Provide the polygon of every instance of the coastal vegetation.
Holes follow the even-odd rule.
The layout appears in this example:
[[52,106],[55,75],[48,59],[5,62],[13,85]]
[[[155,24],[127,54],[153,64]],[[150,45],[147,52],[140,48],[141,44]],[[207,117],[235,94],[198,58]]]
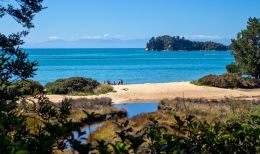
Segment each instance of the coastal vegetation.
[[[34,26],[32,22],[35,15],[45,8],[42,4],[43,0],[16,0],[13,2],[6,1],[7,5],[0,4],[0,19],[8,15],[12,17],[16,22],[22,26],[23,30],[20,32],[8,34],[4,33],[0,33],[0,51],[1,55],[0,60],[0,154],[49,154],[57,151],[66,149],[69,143],[73,149],[81,150],[83,146],[78,140],[74,138],[73,131],[78,130],[83,126],[91,124],[95,119],[92,118],[94,114],[86,113],[84,120],[80,120],[75,122],[70,118],[72,106],[70,102],[65,99],[58,105],[53,103],[43,94],[34,95],[32,99],[27,99],[22,96],[24,94],[34,93],[36,90],[34,86],[30,87],[30,85],[36,85],[40,87],[38,83],[32,82],[29,84],[23,82],[34,76],[36,70],[37,62],[28,60],[28,54],[22,49],[19,47],[25,42],[21,39],[25,37]],[[11,89],[15,86],[24,89],[20,92]],[[26,85],[31,88],[22,87]],[[16,81],[21,80],[23,81],[16,82]]]
[[[7,15],[11,16],[16,22],[22,26],[23,31],[9,34],[0,33],[0,49],[1,53],[0,62],[0,154],[35,154],[46,153],[44,154],[52,153],[56,149],[62,149],[66,148],[66,143],[71,137],[73,131],[78,129],[83,125],[80,123],[75,123],[68,119],[70,112],[71,106],[66,100],[62,101],[60,106],[57,107],[52,103],[43,95],[35,96],[37,107],[35,111],[36,115],[32,116],[25,114],[23,110],[18,108],[18,103],[22,96],[18,93],[13,92],[9,90],[13,83],[18,80],[26,80],[34,76],[36,70],[37,62],[28,60],[28,54],[22,49],[19,47],[25,42],[21,39],[25,37],[34,26],[32,22],[34,16],[44,8],[42,5],[43,0],[16,0],[7,4],[9,5],[4,5],[0,4],[0,19]],[[29,124],[27,120],[30,116],[33,119],[39,119],[40,123],[33,125]]]
[[242,74],[250,75],[254,77],[256,79],[260,79],[260,27],[260,18],[249,18],[248,22],[247,23],[247,29],[243,30],[237,34],[237,38],[233,40],[231,45],[232,49],[232,54],[234,55],[235,61],[235,62],[231,64],[232,65],[228,67],[234,69],[227,69],[231,71]]
[[113,91],[113,87],[111,85],[105,84],[101,84],[97,81],[93,79],[89,78],[77,77],[70,77],[72,78],[63,79],[59,79],[53,82],[47,83],[45,86],[46,92],[49,94],[62,94],[81,95],[85,95],[102,94],[106,93],[111,92]]
[[69,101],[72,107],[71,113],[69,117],[72,119],[70,120],[77,121],[84,120],[85,117],[86,119],[86,113],[95,113],[96,122],[98,122],[108,120],[118,119],[127,117],[127,111],[123,109],[119,109],[114,107],[112,104],[112,100],[109,98],[104,97],[102,98],[89,99],[85,98],[73,99],[69,99]]
[[14,82],[10,85],[8,90],[11,91],[13,92],[11,93],[17,93],[19,95],[34,95],[38,93],[43,93],[44,91],[44,86],[41,85],[38,81],[28,80],[20,80],[15,82]]
[[201,79],[191,82],[198,85],[204,85],[217,87],[224,88],[249,88],[247,89],[256,88],[260,88],[260,36],[260,18],[249,18],[246,29],[237,34],[237,39],[232,40],[232,45],[231,43],[232,51],[233,56],[234,54],[235,61],[225,67],[230,74],[218,75],[209,75],[201,78]]
[[[214,99],[199,99],[177,98],[172,100],[162,100],[159,106],[159,111],[152,113],[142,114],[125,121],[123,119],[118,123],[109,122],[97,129],[97,130],[91,137],[92,146],[98,151],[101,142],[105,146],[108,153],[120,153],[116,151],[118,150],[124,153],[216,153],[231,153],[235,152],[240,153],[258,153],[259,151],[259,126],[258,122],[260,109],[259,106],[260,101],[250,101],[231,99],[216,100]],[[121,147],[119,150],[117,146]]]
[[38,81],[30,80],[19,80],[14,82],[8,87],[8,91],[12,92],[10,93],[15,93],[22,96],[30,96],[42,93],[51,94],[66,94],[82,96],[90,95],[94,95],[105,94],[111,92],[115,91],[114,90],[112,86],[108,84],[101,84],[97,81],[93,79],[80,77],[74,77],[70,78],[64,79],[59,79],[53,82],[48,82],[45,86],[41,85]]
[[[63,103],[66,103],[69,107],[70,105],[70,111],[68,114],[68,119],[74,121],[72,122],[82,123],[82,125],[89,120],[87,116],[93,113],[94,113],[95,117],[92,117],[96,123],[101,122],[106,120],[110,120],[123,118],[127,116],[127,114],[126,110],[113,107],[111,98],[102,97],[104,98],[86,99],[88,98],[70,99],[65,99],[61,102],[60,103],[56,103],[50,102],[47,98],[45,101],[49,102],[50,105],[56,109],[62,107]],[[27,122],[32,122],[33,119],[34,123],[30,123],[29,125],[33,128],[37,126],[43,119],[39,116],[38,116],[37,112],[41,107],[38,101],[23,99],[18,105],[17,107],[22,110],[23,110],[25,115],[30,115],[26,118]],[[37,97],[43,97],[41,96],[34,96]]]
[[[38,82],[26,81],[34,76],[37,65],[37,62],[28,60],[28,55],[20,46],[24,43],[22,37],[26,36],[34,26],[32,22],[34,16],[43,9],[42,0],[15,0],[15,5],[10,4],[5,6],[0,5],[0,18],[9,15],[26,30],[8,35],[0,33],[0,49],[1,53],[0,62],[0,154],[44,154],[61,153],[65,151],[82,154],[91,153],[97,153],[106,154],[113,153],[117,154],[140,153],[259,153],[260,145],[260,110],[257,101],[244,101],[228,99],[219,101],[213,100],[198,100],[179,98],[172,100],[163,100],[160,105],[158,112],[140,115],[128,120],[118,119],[126,116],[126,111],[113,108],[111,99],[107,98],[95,99],[79,99],[75,100],[65,99],[60,102],[55,104],[48,99],[42,91],[42,87]],[[77,92],[92,93],[96,90],[101,93],[112,89],[107,85],[101,86],[96,80],[85,78],[69,78],[50,83],[46,87],[51,93],[68,94]],[[103,139],[99,138],[94,134],[88,139],[80,137],[86,133],[81,128],[106,120],[112,120],[117,119],[112,122],[108,122],[101,128],[97,132],[105,128],[106,134]],[[257,69],[252,70],[247,72],[259,80],[259,74]],[[32,95],[32,98],[24,98],[23,95]],[[74,135],[77,131],[79,138]]]
[[93,93],[94,91],[100,84],[98,81],[88,78],[76,77],[71,77],[73,78],[63,79],[59,79],[53,82],[47,83],[45,87],[48,93],[55,94],[66,94],[78,92],[87,93]]
[[178,51],[182,50],[186,51],[203,50],[207,50],[207,51],[211,50],[215,50],[220,51],[229,50],[229,47],[219,43],[211,42],[204,42],[192,41],[188,40],[183,37],[177,36],[173,36],[173,37],[166,35],[162,36],[156,37],[152,37],[149,41],[146,46],[146,50],[149,51]]
[[243,77],[239,76],[241,75],[228,73],[229,74],[217,75],[208,75],[201,78],[192,82],[193,84],[205,86],[209,86],[223,88],[240,88],[247,89],[260,88],[260,80],[258,79],[247,77]]

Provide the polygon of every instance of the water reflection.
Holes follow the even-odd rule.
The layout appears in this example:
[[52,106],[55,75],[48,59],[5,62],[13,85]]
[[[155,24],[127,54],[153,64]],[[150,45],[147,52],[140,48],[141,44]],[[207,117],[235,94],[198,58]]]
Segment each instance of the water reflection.
[[[142,102],[138,103],[134,103],[120,104],[115,104],[114,107],[118,108],[122,108],[126,110],[128,114],[127,118],[131,118],[138,115],[145,113],[154,112],[156,112],[158,108],[158,104],[160,104],[156,102],[152,102],[146,103],[148,102]],[[86,138],[104,124],[102,123],[97,123],[99,124],[94,124],[90,126],[85,126],[87,127],[82,128],[82,132],[84,132],[84,135],[79,136],[78,132],[75,132],[73,133],[75,138],[76,138],[83,143],[84,143],[86,142]]]

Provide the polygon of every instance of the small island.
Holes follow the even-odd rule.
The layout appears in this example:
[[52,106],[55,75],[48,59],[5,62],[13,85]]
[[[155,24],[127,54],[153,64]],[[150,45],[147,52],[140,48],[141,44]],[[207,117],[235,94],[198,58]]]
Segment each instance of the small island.
[[156,37],[152,37],[149,41],[146,46],[146,51],[194,51],[198,50],[217,51],[223,51],[231,49],[229,47],[220,43],[211,42],[211,41],[206,42],[192,41],[188,40],[183,37],[177,36],[173,36],[173,37],[166,35],[162,36]]

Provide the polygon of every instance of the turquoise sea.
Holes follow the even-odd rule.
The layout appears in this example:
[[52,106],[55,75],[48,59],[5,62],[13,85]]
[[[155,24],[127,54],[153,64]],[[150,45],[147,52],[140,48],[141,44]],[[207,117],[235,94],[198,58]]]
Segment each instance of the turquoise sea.
[[39,64],[34,80],[38,80],[43,84],[57,79],[77,76],[82,77],[88,77],[96,79],[101,82],[105,80],[116,81],[120,79],[129,84],[138,83],[154,83],[163,82],[184,81],[188,81],[196,79],[208,74],[221,74],[226,72],[225,66],[233,61],[232,55],[227,51],[200,51],[156,52],[147,52],[142,49],[134,49],[129,49],[27,49],[26,52],[29,53],[29,58],[32,60],[36,60]]

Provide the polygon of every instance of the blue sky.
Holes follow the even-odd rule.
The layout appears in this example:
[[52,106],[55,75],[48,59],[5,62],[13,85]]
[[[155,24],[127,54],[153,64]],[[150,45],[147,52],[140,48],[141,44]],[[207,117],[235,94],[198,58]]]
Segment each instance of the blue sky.
[[[149,38],[153,36],[163,35],[165,34],[186,36],[190,38],[195,38],[218,39],[235,37],[237,32],[246,27],[246,22],[249,17],[260,17],[260,0],[45,0],[44,5],[48,8],[36,16],[35,21],[35,29],[32,29],[30,34],[26,39],[27,42],[39,42],[58,39],[68,40],[89,39],[102,39],[106,38],[131,39]],[[0,28],[1,32],[17,31],[20,27],[13,21],[6,17],[1,21]]]

